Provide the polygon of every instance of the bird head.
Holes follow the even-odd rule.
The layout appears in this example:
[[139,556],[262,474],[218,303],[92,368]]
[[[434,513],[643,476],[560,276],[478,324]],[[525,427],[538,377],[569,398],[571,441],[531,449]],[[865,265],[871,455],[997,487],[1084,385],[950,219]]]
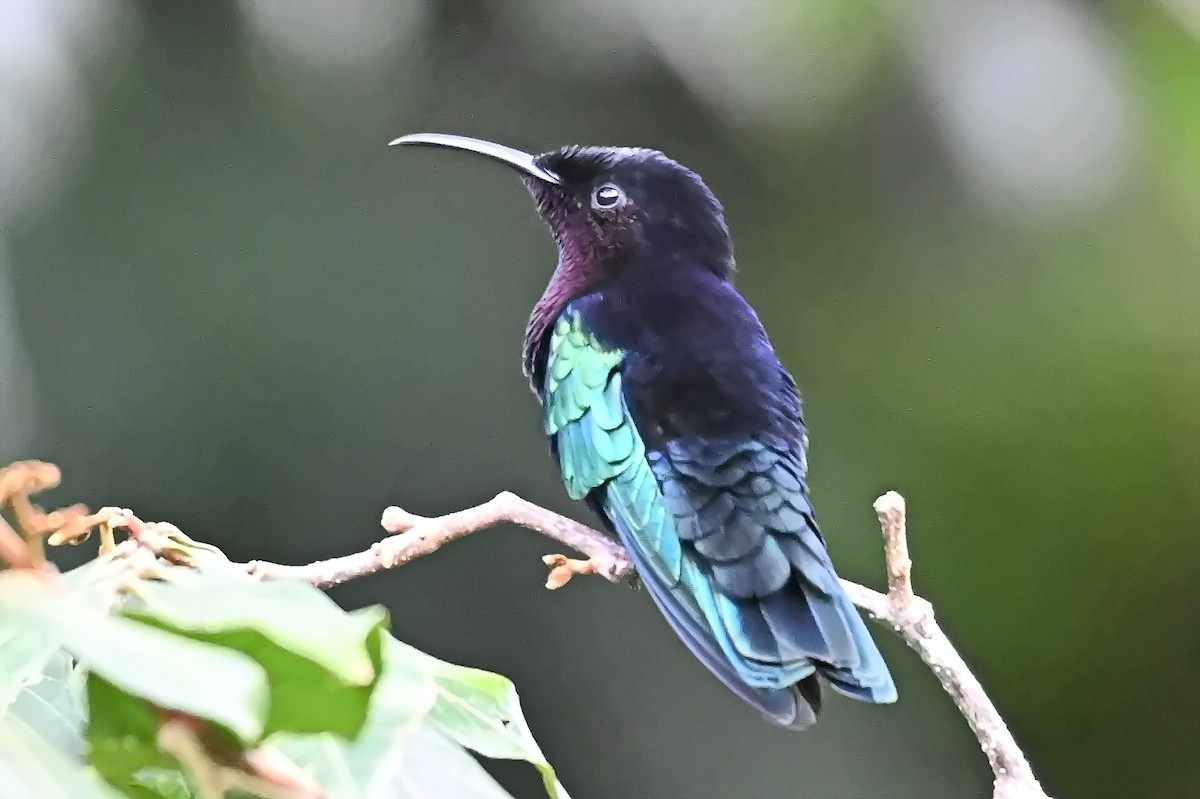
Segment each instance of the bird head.
[[551,228],[563,258],[585,261],[603,274],[653,264],[657,270],[675,266],[707,269],[724,278],[733,273],[733,247],[720,203],[697,174],[656,150],[625,147],[569,146],[536,155],[482,140],[445,134],[411,134],[394,140],[391,144],[445,147],[473,152],[494,159],[516,169],[536,201],[538,212]]

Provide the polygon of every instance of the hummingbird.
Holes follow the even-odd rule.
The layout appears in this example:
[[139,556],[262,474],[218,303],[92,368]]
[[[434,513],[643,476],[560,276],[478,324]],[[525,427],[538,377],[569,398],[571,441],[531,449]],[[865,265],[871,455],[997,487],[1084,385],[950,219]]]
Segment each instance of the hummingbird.
[[643,585],[679,639],[726,687],[776,725],[801,730],[815,724],[822,703],[822,681],[848,697],[872,703],[893,703],[898,695],[886,664],[838,578],[815,518],[806,481],[808,440],[796,382],[779,360],[756,313],[733,286],[734,252],[722,205],[698,174],[656,150],[630,147],[569,146],[536,155],[495,143],[450,134],[422,133],[398,137],[392,144],[452,148],[482,155],[516,169],[557,242],[558,263],[526,326],[522,366],[542,409],[543,430],[569,496],[586,504],[624,547]]

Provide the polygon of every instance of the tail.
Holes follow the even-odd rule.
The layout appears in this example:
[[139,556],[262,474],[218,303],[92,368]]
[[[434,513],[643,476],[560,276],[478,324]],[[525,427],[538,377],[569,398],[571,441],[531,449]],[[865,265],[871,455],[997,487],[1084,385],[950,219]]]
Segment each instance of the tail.
[[861,616],[839,584],[837,590],[836,600],[844,610],[842,617],[846,622],[846,628],[858,657],[858,664],[852,667],[839,667],[817,661],[815,665],[818,673],[837,691],[851,698],[875,704],[888,704],[897,701],[898,694],[890,673]]
[[812,657],[792,659],[783,673],[778,660],[753,662],[754,674],[746,674],[746,661],[739,657],[731,661],[727,647],[735,648],[732,642],[721,642],[707,626],[700,626],[680,601],[680,592],[664,585],[642,562],[636,545],[627,550],[653,600],[677,634],[691,651],[727,688],[773,723],[791,730],[804,730],[816,723],[822,704],[821,677],[837,692],[857,700],[877,704],[894,703],[898,693],[886,665],[858,611],[833,576],[834,595],[829,598],[838,611],[836,619],[818,617],[831,615],[829,604],[808,601],[799,585],[788,585],[769,611],[756,601],[737,602],[739,620],[731,626],[744,630],[763,626],[764,619],[773,630],[773,648],[777,651],[790,649],[788,642],[810,637],[815,627],[831,638],[848,640],[856,663],[838,666]]
[[[653,600],[682,641],[724,685],[775,724],[791,729],[804,729],[815,723],[821,706],[819,675],[840,693],[865,702],[888,703],[896,700],[896,691],[887,668],[858,613],[841,586],[814,522],[806,498],[798,492],[776,504],[716,490],[714,502],[685,495],[687,515],[676,516],[644,461],[586,499],[617,534]],[[702,505],[698,513],[690,509],[693,500]],[[675,493],[672,476],[668,475],[668,490]]]
[[743,701],[760,712],[768,721],[791,730],[805,730],[816,723],[821,707],[821,688],[813,667],[810,674],[792,685],[782,688],[750,686],[738,673],[718,644],[712,634],[698,624],[696,619],[681,606],[678,595],[674,594],[657,579],[642,558],[638,547],[628,547],[627,552],[653,600],[676,633],[694,655],[730,690]]

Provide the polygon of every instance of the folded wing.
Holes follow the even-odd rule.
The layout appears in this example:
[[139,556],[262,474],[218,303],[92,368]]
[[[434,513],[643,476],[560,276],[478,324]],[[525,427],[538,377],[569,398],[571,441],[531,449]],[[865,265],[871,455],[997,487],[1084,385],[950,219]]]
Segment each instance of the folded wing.
[[776,723],[799,729],[815,722],[820,696],[815,674],[820,674],[842,693],[870,702],[894,702],[896,689],[862,621],[841,588],[815,524],[805,488],[800,447],[768,435],[716,440],[695,436],[678,438],[648,451],[628,404],[623,382],[624,352],[602,346],[569,307],[550,335],[542,396],[545,426],[568,492],[574,499],[585,499],[620,537],[654,601],[685,644],[731,690]]

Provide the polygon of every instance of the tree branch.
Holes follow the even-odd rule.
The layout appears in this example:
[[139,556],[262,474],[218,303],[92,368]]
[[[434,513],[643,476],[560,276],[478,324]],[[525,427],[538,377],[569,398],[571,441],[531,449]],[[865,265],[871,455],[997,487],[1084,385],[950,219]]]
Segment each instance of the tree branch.
[[[560,588],[576,574],[596,573],[615,583],[632,575],[633,569],[623,549],[605,534],[505,491],[481,505],[436,517],[417,516],[392,506],[383,513],[382,527],[393,534],[365,551],[301,566],[289,566],[257,560],[244,565],[250,574],[267,579],[299,579],[324,587],[401,565],[434,552],[451,541],[504,522],[512,522],[535,531],[588,556],[587,560],[574,560],[561,555],[547,555],[544,560],[551,568],[547,588]],[[874,505],[882,529],[887,570],[888,591],[886,595],[843,579],[842,585],[855,605],[900,636],[927,664],[969,724],[991,766],[995,778],[993,799],[1048,799],[1024,755],[993,703],[935,620],[931,604],[913,593],[904,500],[897,492],[887,492]]]
[[483,504],[437,517],[422,517],[393,506],[384,511],[380,525],[393,534],[362,552],[300,566],[291,566],[256,560],[245,565],[251,574],[268,579],[299,579],[320,587],[327,587],[383,570],[403,565],[415,559],[435,552],[447,543],[503,522],[512,522],[537,532],[588,556],[588,561],[577,561],[553,554],[543,559],[553,568],[546,587],[553,589],[565,584],[572,573],[597,573],[612,582],[619,582],[632,575],[632,567],[622,547],[600,532],[506,491]]

